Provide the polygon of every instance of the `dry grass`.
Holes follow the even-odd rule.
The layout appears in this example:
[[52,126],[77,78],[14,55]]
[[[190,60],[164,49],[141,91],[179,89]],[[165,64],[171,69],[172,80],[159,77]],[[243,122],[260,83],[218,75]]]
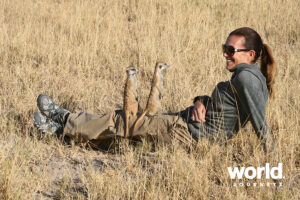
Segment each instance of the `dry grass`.
[[[300,104],[299,100],[300,58],[300,5],[298,0],[282,1],[255,0],[237,2],[233,0],[202,0],[141,1],[52,0],[1,0],[0,5],[0,149],[0,199],[45,199],[49,198],[64,199],[219,199],[300,199]],[[273,156],[266,156],[263,152],[261,146],[250,126],[230,140],[227,147],[209,143],[205,140],[200,141],[198,150],[187,153],[179,144],[172,149],[157,147],[153,156],[148,143],[134,147],[123,142],[120,146],[124,149],[112,154],[93,150],[73,144],[67,145],[52,137],[42,136],[33,128],[32,113],[37,110],[35,97],[44,92],[72,111],[82,110],[94,113],[105,113],[121,107],[125,70],[130,63],[134,63],[142,72],[139,77],[141,102],[145,104],[150,85],[149,80],[156,60],[160,59],[172,64],[166,76],[166,93],[162,103],[164,110],[174,112],[191,105],[193,96],[211,93],[216,83],[229,79],[231,74],[225,70],[221,47],[230,31],[243,26],[250,26],[259,32],[264,40],[272,49],[279,67],[279,73],[276,83],[276,99],[269,102],[267,111],[268,121],[274,133],[277,147]],[[228,166],[263,166],[268,162],[274,167],[279,162],[283,162],[283,187],[233,187],[227,171]]]

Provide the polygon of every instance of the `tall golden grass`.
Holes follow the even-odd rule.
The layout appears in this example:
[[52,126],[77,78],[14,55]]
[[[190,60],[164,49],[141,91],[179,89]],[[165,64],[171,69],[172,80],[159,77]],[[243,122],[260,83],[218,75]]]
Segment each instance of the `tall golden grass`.
[[[300,72],[300,5],[298,0],[282,1],[254,0],[250,1],[220,0],[169,0],[129,1],[113,0],[39,0],[0,0],[0,7],[0,146],[0,199],[182,199],[300,199],[300,104],[299,100],[300,88],[299,84]],[[122,149],[113,154],[89,149],[73,143],[68,145],[53,137],[42,136],[33,128],[32,113],[37,111],[36,98],[41,93],[46,93],[58,103],[74,112],[83,111],[102,114],[122,107],[122,94],[126,67],[132,63],[140,69],[139,80],[139,93],[144,107],[150,86],[150,79],[156,60],[163,60],[172,65],[166,76],[166,91],[162,104],[164,111],[177,112],[191,105],[193,97],[197,95],[210,95],[217,82],[228,80],[231,75],[225,68],[225,62],[221,52],[221,45],[232,30],[248,25],[259,32],[264,40],[271,48],[279,68],[275,86],[276,98],[268,103],[267,120],[273,132],[277,144],[273,155],[265,155],[261,145],[250,125],[230,140],[226,147],[219,144],[211,144],[205,139],[200,141],[197,149],[189,152],[176,144],[171,148],[160,146],[153,151],[147,142],[137,146],[127,145],[126,141],[121,142]],[[283,162],[283,172],[282,187],[234,187],[226,168],[232,166],[264,166],[267,161],[272,167]]]

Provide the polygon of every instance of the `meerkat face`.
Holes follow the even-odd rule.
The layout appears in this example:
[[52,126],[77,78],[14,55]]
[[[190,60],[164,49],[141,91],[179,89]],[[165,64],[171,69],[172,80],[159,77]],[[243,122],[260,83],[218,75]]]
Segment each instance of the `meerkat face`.
[[134,67],[128,67],[126,70],[128,76],[131,76],[136,74],[140,71],[136,68]]
[[162,71],[168,68],[170,65],[166,63],[160,62],[159,61],[156,65],[156,68],[160,71]]

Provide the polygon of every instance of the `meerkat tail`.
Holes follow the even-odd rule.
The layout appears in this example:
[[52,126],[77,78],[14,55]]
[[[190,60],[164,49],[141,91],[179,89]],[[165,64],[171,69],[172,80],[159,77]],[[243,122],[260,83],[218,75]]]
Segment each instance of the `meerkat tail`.
[[147,113],[148,112],[147,108],[137,119],[134,123],[132,127],[131,135],[133,135],[136,129],[136,128]]
[[127,138],[129,133],[129,112],[124,111],[126,112],[124,113],[125,115],[125,133],[124,137]]

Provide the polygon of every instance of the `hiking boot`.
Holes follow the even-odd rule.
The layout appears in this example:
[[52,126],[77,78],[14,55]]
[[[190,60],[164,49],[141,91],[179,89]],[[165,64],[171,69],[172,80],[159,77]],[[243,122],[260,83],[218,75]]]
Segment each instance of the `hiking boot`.
[[67,110],[63,108],[58,105],[48,96],[44,94],[40,94],[37,100],[37,105],[42,114],[54,121],[54,122],[59,123],[59,124],[64,126],[65,123],[70,111]]
[[48,133],[52,134],[56,134],[57,135],[62,134],[63,130],[63,126],[55,122],[53,122],[48,119],[40,113],[35,111],[33,119],[34,120],[34,124],[38,129],[44,133],[48,132]]

